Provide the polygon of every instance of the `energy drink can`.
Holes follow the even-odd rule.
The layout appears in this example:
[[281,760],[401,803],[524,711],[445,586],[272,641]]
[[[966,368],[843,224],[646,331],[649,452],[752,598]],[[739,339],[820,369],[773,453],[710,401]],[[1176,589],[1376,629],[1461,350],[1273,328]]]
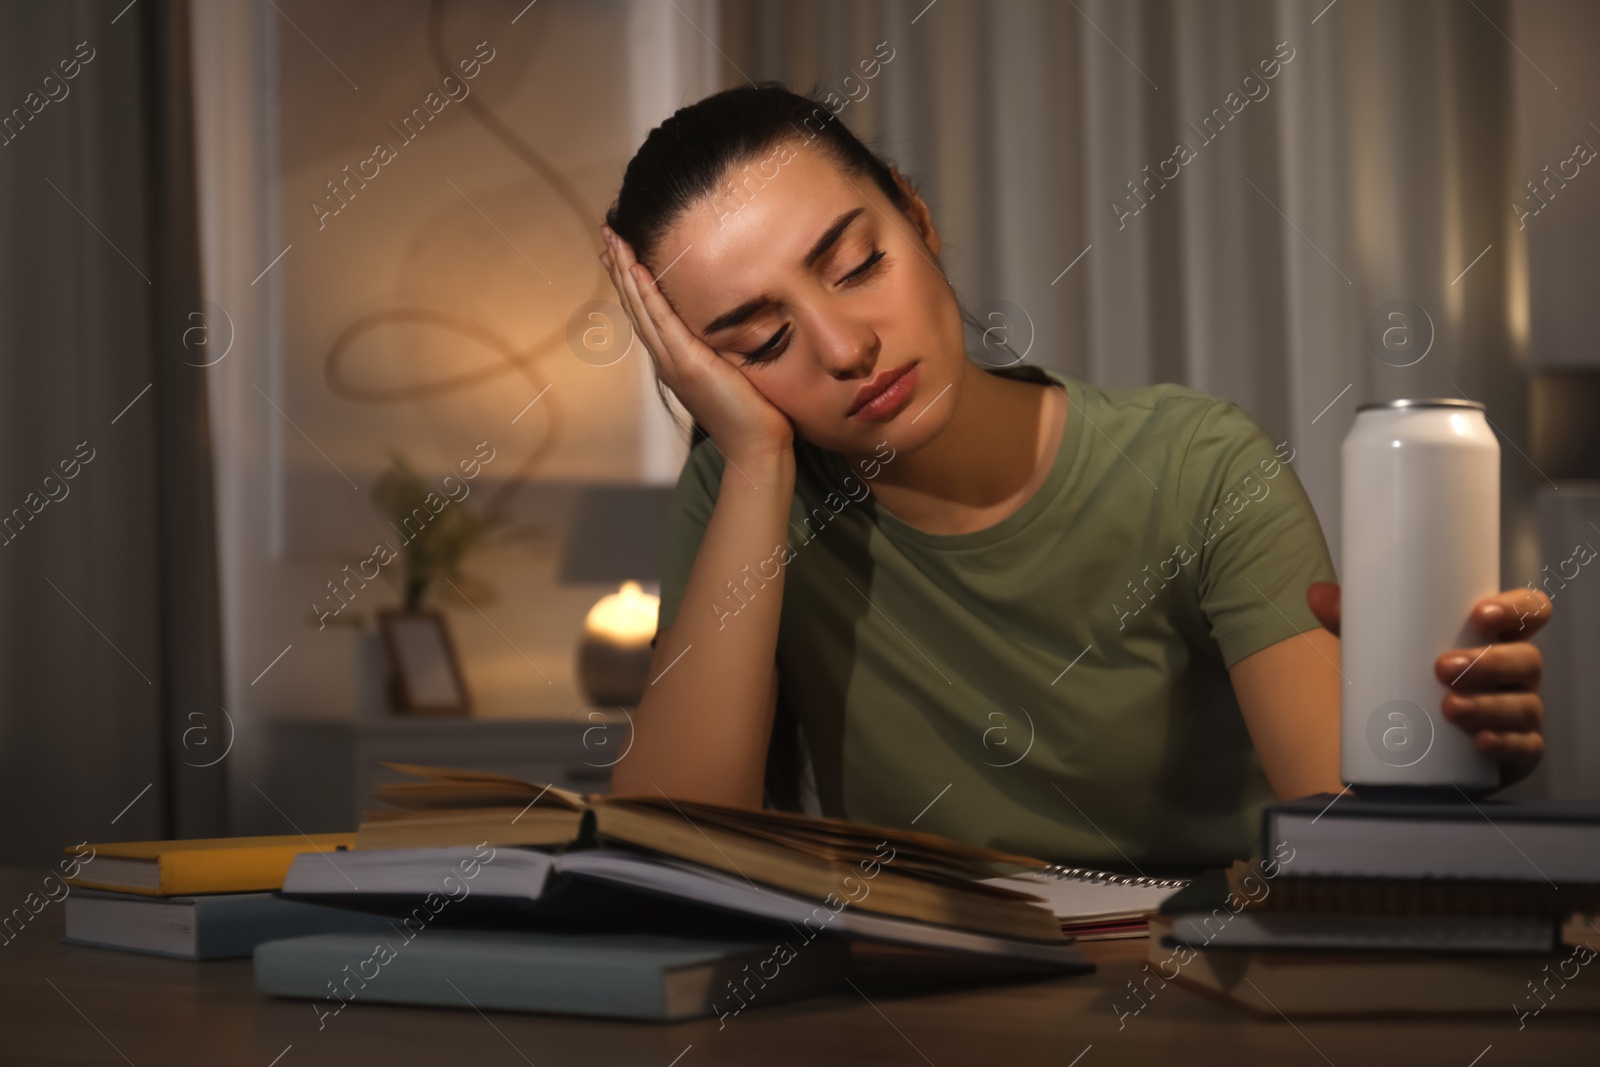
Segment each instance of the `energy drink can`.
[[1442,701],[1449,689],[1435,674],[1434,662],[1447,650],[1485,643],[1468,617],[1478,600],[1499,592],[1499,444],[1479,402],[1448,398],[1399,400],[1361,405],[1342,447],[1341,684],[1341,777],[1354,786],[1425,786],[1481,794],[1499,786],[1498,763],[1476,751],[1471,733],[1442,717]]

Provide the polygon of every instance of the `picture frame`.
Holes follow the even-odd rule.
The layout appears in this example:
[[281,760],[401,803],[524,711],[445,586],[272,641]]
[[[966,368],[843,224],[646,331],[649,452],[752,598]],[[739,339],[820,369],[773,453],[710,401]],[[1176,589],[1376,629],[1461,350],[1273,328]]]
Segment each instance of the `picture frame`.
[[407,613],[393,608],[379,610],[377,620],[390,667],[388,691],[390,707],[399,715],[467,716],[471,714],[471,698],[445,618],[440,612],[429,608]]

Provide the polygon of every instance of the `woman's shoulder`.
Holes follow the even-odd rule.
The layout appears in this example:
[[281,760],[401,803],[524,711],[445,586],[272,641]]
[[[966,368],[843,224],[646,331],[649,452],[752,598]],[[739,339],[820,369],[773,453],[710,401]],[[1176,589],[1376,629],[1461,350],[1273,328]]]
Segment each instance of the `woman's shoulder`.
[[1035,364],[1018,364],[989,372],[1064,387],[1071,402],[1092,422],[1099,426],[1102,417],[1140,422],[1158,421],[1164,423],[1194,425],[1216,410],[1237,406],[1230,401],[1204,393],[1182,383],[1166,382],[1134,386],[1116,386],[1093,383],[1054,369]]

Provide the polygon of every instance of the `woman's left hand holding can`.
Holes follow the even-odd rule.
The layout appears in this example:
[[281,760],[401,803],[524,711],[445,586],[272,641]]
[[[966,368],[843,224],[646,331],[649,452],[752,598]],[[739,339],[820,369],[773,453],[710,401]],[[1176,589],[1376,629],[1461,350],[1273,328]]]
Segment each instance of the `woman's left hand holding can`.
[[[1551,617],[1552,602],[1544,592],[1526,587],[1485,597],[1475,605],[1469,618],[1486,640],[1485,645],[1447,650],[1435,660],[1434,674],[1449,690],[1442,699],[1441,712],[1448,721],[1473,734],[1476,750],[1502,764],[1502,787],[1527,777],[1541,761],[1544,748],[1542,730],[1544,707],[1538,692],[1542,674],[1542,653],[1528,641]],[[1340,618],[1339,585],[1319,582],[1308,588],[1307,603],[1324,627],[1338,636]]]

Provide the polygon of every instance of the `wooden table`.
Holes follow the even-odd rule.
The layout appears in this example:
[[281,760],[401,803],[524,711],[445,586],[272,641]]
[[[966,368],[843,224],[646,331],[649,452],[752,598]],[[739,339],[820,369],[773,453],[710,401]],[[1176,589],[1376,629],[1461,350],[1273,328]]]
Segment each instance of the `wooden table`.
[[[76,1064],[282,1067],[469,1064],[473,1067],[613,1064],[634,1067],[856,1064],[1099,1067],[1106,1064],[1335,1065],[1404,1064],[1408,1067],[1594,1064],[1600,1061],[1600,1018],[1544,1014],[1519,1031],[1511,1006],[1496,1015],[1454,1018],[1263,1021],[1174,984],[1162,990],[1137,1017],[1119,1019],[1111,1006],[1143,962],[1144,941],[1086,943],[1083,953],[1100,966],[1094,975],[917,991],[873,968],[862,967],[850,992],[747,1011],[731,1019],[658,1024],[355,1003],[319,1028],[312,1002],[265,997],[254,990],[250,960],[195,963],[61,944],[62,904],[50,903],[0,948],[0,1064],[30,1067]],[[0,911],[8,913],[41,885],[44,870],[0,870]],[[1578,980],[1600,981],[1588,968]]]

